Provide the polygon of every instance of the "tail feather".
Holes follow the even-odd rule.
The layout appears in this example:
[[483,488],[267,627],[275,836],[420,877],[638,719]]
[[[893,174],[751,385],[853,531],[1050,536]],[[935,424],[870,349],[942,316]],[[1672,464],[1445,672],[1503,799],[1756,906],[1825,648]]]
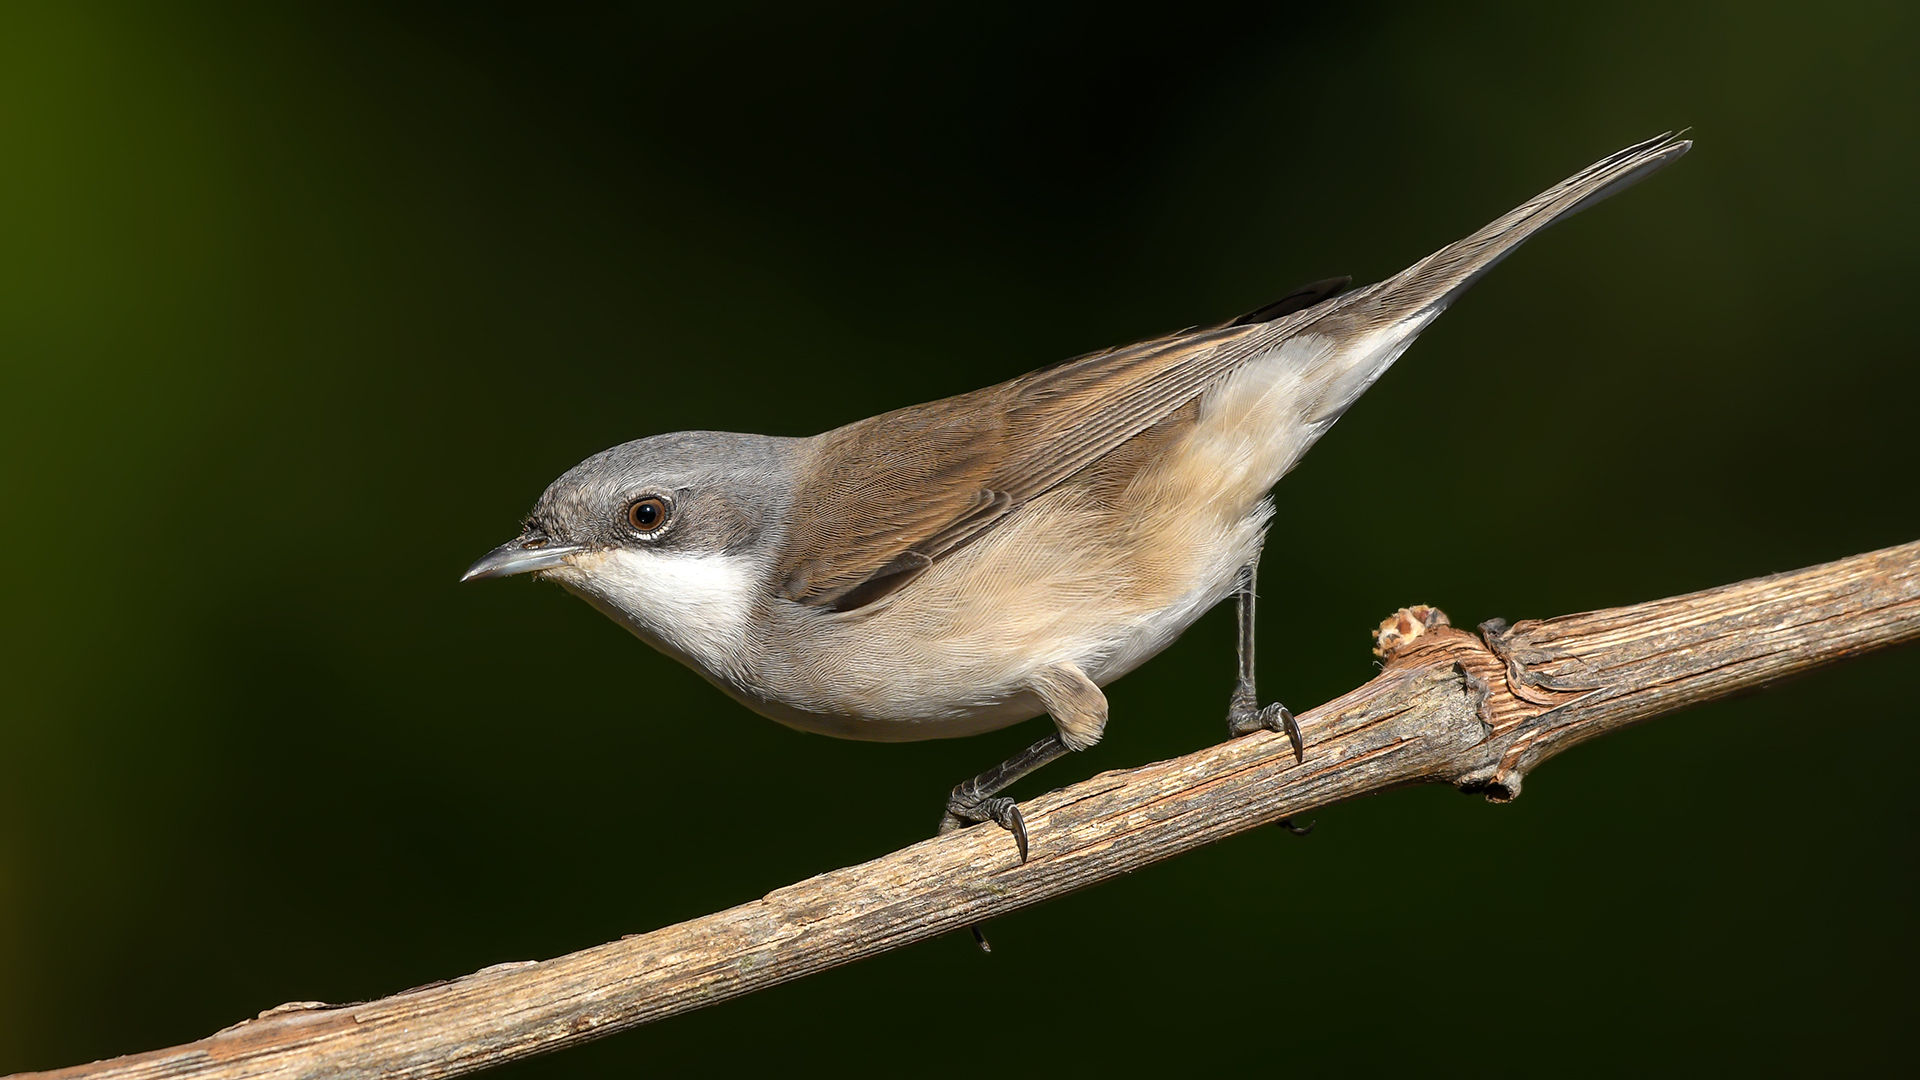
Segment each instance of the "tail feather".
[[1404,312],[1430,306],[1444,307],[1533,234],[1626,188],[1687,153],[1692,141],[1668,133],[1608,156],[1539,195],[1461,241],[1453,243],[1367,291],[1370,295],[1361,302],[1341,305],[1351,314]]
[[1304,417],[1319,435],[1391,365],[1425,326],[1473,283],[1535,233],[1631,185],[1685,154],[1693,144],[1681,134],[1667,133],[1608,156],[1544,192],[1466,238],[1445,247],[1389,279],[1321,304],[1307,319],[1288,328],[1299,335],[1288,343],[1288,349],[1311,355],[1309,381],[1315,384]]

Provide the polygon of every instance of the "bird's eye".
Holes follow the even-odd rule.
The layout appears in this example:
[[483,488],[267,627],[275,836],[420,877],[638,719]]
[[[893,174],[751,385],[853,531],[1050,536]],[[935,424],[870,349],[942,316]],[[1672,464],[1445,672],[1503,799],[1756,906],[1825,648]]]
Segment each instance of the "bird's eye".
[[628,509],[628,520],[632,527],[642,532],[654,532],[666,523],[669,515],[669,508],[665,500],[657,496],[648,496],[635,501]]

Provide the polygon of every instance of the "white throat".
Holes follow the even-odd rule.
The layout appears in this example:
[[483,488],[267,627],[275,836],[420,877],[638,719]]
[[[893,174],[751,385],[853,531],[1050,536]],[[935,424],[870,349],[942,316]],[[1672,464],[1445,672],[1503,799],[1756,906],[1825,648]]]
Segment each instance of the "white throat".
[[711,678],[738,684],[745,676],[748,647],[748,627],[754,600],[754,564],[747,557],[620,548],[573,558],[570,566],[549,572],[555,580],[652,645],[703,671]]

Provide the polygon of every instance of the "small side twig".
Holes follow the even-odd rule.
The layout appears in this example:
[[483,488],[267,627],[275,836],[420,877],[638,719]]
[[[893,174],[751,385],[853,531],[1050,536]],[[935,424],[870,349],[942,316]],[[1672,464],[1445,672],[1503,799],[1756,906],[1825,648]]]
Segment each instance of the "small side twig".
[[1803,570],[1634,606],[1511,625],[1491,621],[1479,637],[1451,627],[1436,608],[1406,608],[1380,628],[1384,670],[1368,684],[1299,717],[1309,755],[1298,765],[1284,736],[1261,733],[1142,768],[1104,774],[1025,803],[1033,857],[1023,865],[1000,829],[967,829],[787,887],[729,910],[546,961],[499,965],[459,979],[352,1006],[292,1003],[194,1043],[36,1075],[61,1078],[454,1076],[729,999],[991,918],[1255,827],[1351,797],[1410,782],[1445,781],[1501,801],[1517,796],[1528,771],[1550,756],[1608,731],[1920,636],[1920,541]]

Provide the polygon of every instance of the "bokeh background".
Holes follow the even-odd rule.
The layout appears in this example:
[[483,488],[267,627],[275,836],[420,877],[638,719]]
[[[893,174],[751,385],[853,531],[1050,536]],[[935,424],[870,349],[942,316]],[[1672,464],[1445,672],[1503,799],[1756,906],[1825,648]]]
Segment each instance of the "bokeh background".
[[[1035,737],[1033,726],[966,741],[875,747],[797,734],[748,714],[559,590],[518,581],[456,586],[466,564],[504,538],[551,477],[605,446],[666,429],[715,428],[799,434],[992,382],[1078,352],[1244,311],[1320,276],[1383,277],[1617,147],[1686,124],[1699,145],[1679,166],[1537,239],[1444,317],[1284,484],[1263,582],[1262,688],[1304,709],[1369,677],[1368,628],[1400,604],[1434,602],[1462,625],[1627,604],[1920,538],[1913,295],[1920,286],[1920,24],[1912,6],[1623,3],[1598,8],[1400,4],[1164,8],[854,7],[13,3],[0,8],[0,525],[9,556],[0,587],[0,1071],[51,1067],[189,1040],[288,999],[362,1000],[506,960],[547,957],[702,914],[925,837],[951,784]],[[519,1078],[704,1070],[861,1073],[1550,1067],[1557,1073],[1867,1066],[1905,1048],[1915,1006],[1915,660],[1909,647],[1604,739],[1549,763],[1510,807],[1427,787],[1322,810],[1308,840],[1266,829],[994,923],[990,958],[959,934],[501,1072]],[[1225,609],[1113,690],[1107,741],[1021,791],[1193,750],[1218,738],[1234,660]]]

